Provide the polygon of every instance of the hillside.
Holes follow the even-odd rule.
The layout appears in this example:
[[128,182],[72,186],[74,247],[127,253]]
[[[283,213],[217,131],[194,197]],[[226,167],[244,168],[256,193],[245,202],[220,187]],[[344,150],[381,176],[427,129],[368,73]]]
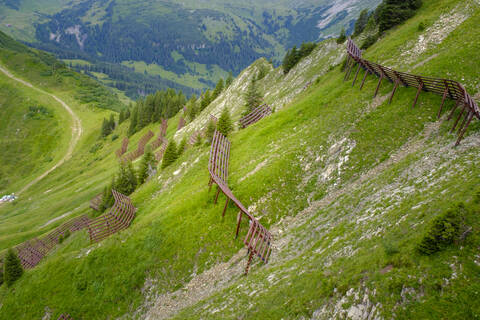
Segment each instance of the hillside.
[[[74,233],[33,269],[27,271],[11,288],[0,286],[0,319],[56,317],[67,312],[75,319],[282,319],[324,319],[339,318],[362,319],[473,319],[479,316],[480,230],[479,170],[475,164],[480,152],[480,121],[473,120],[460,146],[454,147],[457,135],[450,132],[453,122],[446,120],[455,103],[448,99],[438,121],[442,96],[422,92],[415,108],[411,108],[417,89],[399,87],[390,105],[389,100],[394,85],[384,80],[376,98],[372,98],[379,78],[369,75],[361,91],[359,79],[353,88],[352,77],[344,83],[345,45],[327,39],[287,74],[261,58],[241,72],[226,90],[183,129],[175,131],[183,110],[170,120],[166,138],[178,140],[205,126],[211,114],[218,116],[226,106],[236,123],[244,110],[244,97],[250,80],[264,69],[267,74],[257,82],[265,100],[276,112],[252,126],[232,132],[228,184],[234,194],[273,235],[272,252],[268,265],[254,259],[248,276],[243,276],[247,253],[242,242],[249,228],[246,222],[241,225],[239,240],[234,239],[238,210],[231,203],[222,219],[224,196],[214,205],[215,192],[208,189],[208,167],[210,145],[203,144],[188,148],[174,164],[160,171],[130,196],[138,211],[131,227],[96,244],[91,244],[86,230]],[[478,78],[480,3],[476,0],[427,0],[414,17],[388,32],[362,54],[367,59],[410,73],[459,80],[478,103],[480,99],[480,82]],[[110,112],[81,105],[66,91],[54,92],[75,106],[87,128],[71,159],[29,190],[19,201],[0,207],[0,250],[50,230],[69,215],[93,214],[87,202],[108,184],[118,165],[114,152],[121,146],[121,139],[98,139],[99,120]],[[429,230],[449,212],[460,219],[461,235],[437,252],[427,255],[417,249]],[[159,124],[155,122],[130,137],[129,152],[148,130],[158,131]],[[120,137],[127,135],[128,120],[113,131]],[[40,84],[34,73],[18,72],[20,76]],[[446,226],[444,237],[453,231]],[[365,36],[354,39],[360,45]]]
[[[149,2],[120,0],[114,1],[103,1],[85,0],[80,1],[48,0],[34,1],[13,1],[0,2],[0,30],[41,49],[56,53],[61,58],[74,60],[73,65],[78,64],[78,59],[91,61],[91,71],[102,74],[99,78],[109,85],[127,91],[132,98],[138,95],[138,91],[171,87],[189,92],[214,86],[220,77],[225,78],[230,70],[236,74],[260,57],[272,58],[278,65],[287,49],[304,41],[318,41],[338,34],[343,26],[350,32],[360,11],[365,8],[373,9],[381,0],[368,0],[304,1],[297,3],[285,0],[238,2],[229,0],[207,1],[159,1]],[[141,84],[148,84],[142,88]]]

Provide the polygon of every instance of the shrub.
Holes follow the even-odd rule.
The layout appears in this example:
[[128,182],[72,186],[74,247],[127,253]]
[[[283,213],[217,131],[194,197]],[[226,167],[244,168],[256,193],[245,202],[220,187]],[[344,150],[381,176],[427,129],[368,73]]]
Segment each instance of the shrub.
[[464,204],[460,203],[455,207],[446,211],[446,212],[435,218],[420,243],[418,244],[417,249],[421,254],[430,255],[439,251],[454,243],[458,238],[461,232],[462,226],[462,222],[466,209]]
[[20,260],[12,249],[9,249],[5,258],[4,271],[4,280],[7,285],[10,286],[18,279],[22,276],[23,272],[23,269],[21,265]]
[[426,28],[426,26],[424,22],[420,22],[418,26],[418,31],[420,31],[420,32],[425,30]]
[[91,147],[92,148],[88,151],[93,154],[95,153],[103,147],[102,143],[99,142],[97,143]]

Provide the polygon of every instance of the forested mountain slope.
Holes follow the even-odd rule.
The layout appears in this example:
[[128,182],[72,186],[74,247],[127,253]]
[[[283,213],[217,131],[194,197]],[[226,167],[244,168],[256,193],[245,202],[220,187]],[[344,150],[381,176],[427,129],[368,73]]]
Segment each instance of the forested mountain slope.
[[[182,130],[175,132],[183,110],[169,121],[168,139],[174,138],[178,141],[204,126],[211,113],[217,115],[226,106],[236,122],[245,108],[243,99],[250,82],[263,69],[266,73],[257,82],[265,101],[275,107],[275,112],[252,126],[232,132],[228,183],[234,194],[274,236],[272,253],[268,265],[255,259],[247,276],[243,276],[247,253],[242,242],[248,230],[247,222],[241,225],[239,240],[234,239],[238,209],[230,204],[223,219],[223,194],[219,205],[213,204],[214,190],[209,193],[207,169],[210,145],[204,143],[187,149],[172,165],[158,172],[130,196],[138,210],[130,228],[96,244],[91,244],[86,231],[75,233],[35,268],[26,272],[12,287],[0,286],[1,319],[55,317],[66,312],[76,319],[138,318],[145,319],[236,319],[329,319],[333,318],[370,319],[396,318],[403,319],[472,319],[479,315],[480,229],[479,170],[476,164],[480,151],[480,121],[473,121],[461,145],[455,148],[456,135],[449,132],[453,122],[446,120],[455,103],[448,99],[439,121],[437,115],[443,97],[429,93],[421,93],[416,107],[411,108],[417,89],[399,87],[391,104],[388,100],[394,86],[384,80],[376,98],[372,98],[378,83],[378,77],[368,76],[362,90],[343,79],[342,62],[345,58],[345,46],[330,40],[322,43],[287,74],[261,59],[242,72],[225,91]],[[476,0],[432,0],[425,3],[413,18],[389,31],[363,53],[365,58],[411,73],[460,81],[478,102],[480,83],[478,78],[480,3]],[[21,233],[72,210],[77,214],[90,213],[87,201],[108,183],[118,163],[114,153],[122,141],[101,140],[102,147],[91,154],[88,147],[99,141],[92,135],[70,162],[29,192],[30,199],[0,208],[2,233],[12,234],[0,243],[4,248],[45,231],[40,228],[22,238]],[[131,139],[133,145],[149,130],[158,131],[159,123],[153,123],[134,134]],[[113,132],[121,137],[127,133],[128,121]],[[365,37],[354,39],[360,45]]]
[[[79,1],[43,0],[34,2],[23,0],[18,2],[7,1],[1,4],[0,29],[18,38],[46,50],[57,53],[59,57],[67,59],[99,60],[104,62],[118,64],[115,66],[95,64],[91,71],[108,75],[112,85],[122,89],[140,80],[149,85],[143,89],[151,90],[154,85],[152,77],[160,76],[156,80],[164,87],[173,87],[184,90],[209,88],[221,77],[225,77],[229,71],[238,72],[260,57],[272,58],[278,63],[285,53],[285,49],[305,41],[316,41],[338,34],[343,26],[350,31],[359,12],[365,8],[373,9],[381,1],[371,0],[302,1],[298,3],[284,0],[243,2],[224,0],[203,2],[193,1],[159,1],[153,2],[117,0],[85,0]],[[142,75],[130,75],[127,67]]]

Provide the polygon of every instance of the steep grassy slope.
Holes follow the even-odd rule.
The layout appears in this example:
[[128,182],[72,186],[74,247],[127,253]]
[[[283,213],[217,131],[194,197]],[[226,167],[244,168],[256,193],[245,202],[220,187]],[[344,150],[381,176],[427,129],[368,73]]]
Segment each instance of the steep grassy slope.
[[[393,85],[383,83],[378,98],[371,100],[378,79],[369,77],[362,92],[345,82],[338,63],[343,60],[343,48],[327,41],[284,79],[278,70],[273,70],[260,82],[268,102],[280,101],[276,113],[253,126],[233,134],[229,184],[235,194],[275,236],[273,255],[268,266],[255,262],[248,277],[242,277],[246,252],[233,237],[237,210],[229,206],[225,218],[221,219],[222,204],[213,205],[214,192],[208,193],[208,145],[187,150],[176,163],[140,188],[132,197],[138,209],[133,225],[125,231],[95,245],[89,245],[86,232],[75,234],[35,269],[27,272],[12,289],[0,288],[1,318],[39,318],[51,312],[53,318],[66,311],[77,319],[136,318],[272,318],[399,318],[475,318],[479,315],[478,276],[480,271],[478,249],[480,244],[477,193],[480,171],[476,165],[480,145],[479,124],[475,121],[460,147],[453,149],[454,136],[448,133],[451,123],[435,120],[442,97],[423,93],[416,109],[410,108],[416,90],[401,88],[391,105],[386,101]],[[405,40],[415,42],[438,28],[436,21],[464,9],[465,19],[442,39],[433,41],[424,53],[413,56],[407,68],[426,75],[447,76],[464,82],[469,92],[478,96],[480,84],[476,73],[480,50],[471,50],[479,43],[475,28],[480,20],[480,5],[477,1],[432,0],[423,7],[416,17],[388,34],[364,54],[370,59],[383,61],[404,70],[400,55],[406,51]],[[35,210],[40,218],[25,229],[56,215],[69,206],[80,206],[79,211],[86,212],[86,202],[108,179],[115,162],[113,152],[120,142],[104,141],[102,149],[91,155],[84,144],[75,159],[30,191],[32,200],[9,207],[13,215]],[[458,201],[464,201],[469,209],[463,222],[473,229],[465,240],[431,256],[423,256],[414,249],[433,219]],[[238,120],[243,103],[241,97],[248,80],[265,61],[261,60],[242,73],[232,86],[192,123],[177,134],[178,138],[202,124],[209,115],[227,105]],[[426,20],[427,31],[418,32],[418,22]],[[51,211],[49,206],[56,201],[64,206]],[[305,91],[302,86],[318,76]],[[248,228],[245,223],[241,230],[242,237]],[[10,230],[20,223],[13,220]],[[131,140],[139,140],[142,131]],[[445,113],[453,106],[449,101]]]

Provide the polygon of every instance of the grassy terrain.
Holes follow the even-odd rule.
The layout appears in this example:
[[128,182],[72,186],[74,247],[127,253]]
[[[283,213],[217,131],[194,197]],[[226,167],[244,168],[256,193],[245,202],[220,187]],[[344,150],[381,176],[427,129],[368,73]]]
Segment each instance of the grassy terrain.
[[0,103],[2,107],[0,111],[0,149],[3,150],[0,155],[0,194],[16,191],[28,182],[31,176],[38,175],[58,161],[67,150],[71,134],[70,130],[71,120],[68,114],[53,98],[46,96],[26,87],[18,86],[18,83],[9,79],[2,73],[0,77]]
[[[391,105],[386,99],[394,86],[384,81],[377,99],[371,100],[378,80],[370,75],[362,91],[344,80],[339,65],[344,49],[328,42],[321,45],[304,64],[300,63],[286,78],[274,69],[259,83],[267,102],[281,100],[274,114],[254,125],[231,135],[230,185],[234,193],[274,235],[274,250],[268,266],[255,261],[248,277],[240,275],[246,263],[241,239],[249,226],[242,224],[240,240],[233,239],[237,210],[231,205],[222,220],[223,195],[218,205],[213,204],[214,191],[208,193],[208,145],[188,149],[173,166],[161,171],[132,195],[138,214],[130,228],[97,244],[90,244],[85,231],[74,234],[36,268],[26,272],[13,288],[0,287],[1,319],[43,317],[48,306],[53,318],[66,311],[76,319],[134,318],[149,315],[153,317],[244,319],[347,318],[360,313],[362,318],[373,317],[412,319],[426,318],[471,319],[479,316],[478,276],[480,271],[478,248],[480,244],[478,190],[480,171],[475,165],[480,141],[478,121],[473,122],[461,147],[453,148],[455,135],[447,133],[452,123],[435,119],[442,97],[424,93],[415,109],[410,108],[416,91],[400,87]],[[100,139],[92,124],[72,160],[30,190],[28,196],[0,209],[0,249],[47,231],[51,226],[38,228],[49,220],[71,210],[76,214],[88,212],[88,200],[108,182],[116,168],[115,150],[122,140]],[[412,59],[411,65],[404,66],[426,75],[452,77],[463,81],[473,96],[480,91],[475,67],[480,58],[478,50],[458,50],[459,47],[475,48],[478,38],[474,28],[480,20],[479,4],[473,1],[433,0],[424,5],[416,17],[389,33],[364,54],[369,58],[401,67],[402,43],[418,40],[418,22],[427,18],[432,27],[442,14],[453,12],[460,3],[469,6],[468,17],[440,43]],[[431,256],[419,255],[416,248],[433,219],[459,201],[465,202],[468,209],[462,222],[473,229],[466,238]],[[228,106],[237,121],[243,107],[242,95],[249,80],[266,61],[260,60],[249,68],[201,115],[184,129],[175,133],[180,114],[169,121],[168,137],[180,138],[194,128],[198,128],[209,114]],[[100,119],[107,111],[78,107],[81,116]],[[129,150],[133,150],[140,137],[150,128],[157,134],[159,124],[154,124],[132,136]],[[210,270],[218,270],[198,287],[188,286]],[[129,127],[126,122],[115,131],[121,138]],[[301,90],[306,80],[317,78],[307,90]],[[91,146],[98,143],[102,146],[91,154]],[[454,104],[448,101],[443,117]],[[432,52],[439,55],[424,62]],[[64,91],[65,100],[74,102]]]
[[207,65],[193,62],[186,62],[181,55],[177,56],[173,55],[176,62],[182,60],[189,67],[189,72],[184,74],[179,74],[166,70],[161,66],[154,63],[148,64],[142,61],[126,61],[122,62],[123,65],[134,68],[136,73],[147,73],[151,75],[156,75],[169,80],[191,88],[204,90],[210,87],[199,80],[202,79],[216,82],[221,78],[225,79],[228,77],[228,73],[224,70],[217,66],[209,66],[207,69]]

